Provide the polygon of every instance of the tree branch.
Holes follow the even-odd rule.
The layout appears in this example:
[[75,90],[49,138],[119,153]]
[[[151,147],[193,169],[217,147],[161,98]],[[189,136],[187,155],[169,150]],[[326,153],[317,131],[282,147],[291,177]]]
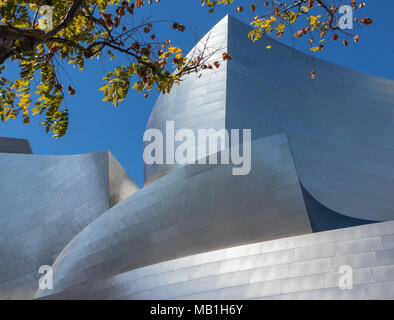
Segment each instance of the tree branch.
[[329,24],[330,28],[334,30],[338,29],[338,26],[333,26],[332,24],[335,18],[335,16],[331,9],[325,4],[323,0],[317,0],[317,1],[320,5],[322,7],[326,10],[329,16]]
[[44,36],[44,41],[54,36],[59,32],[68,26],[72,21],[76,15],[78,10],[81,6],[83,2],[83,0],[74,0],[74,1],[65,18],[64,19],[60,24],[50,31],[46,33],[45,38]]
[[[35,45],[43,39],[44,32],[40,30],[27,30],[14,27],[6,25],[0,25],[0,65],[4,63],[8,59],[20,51],[29,51],[33,50]],[[19,47],[15,47],[15,43],[18,39],[19,43]]]

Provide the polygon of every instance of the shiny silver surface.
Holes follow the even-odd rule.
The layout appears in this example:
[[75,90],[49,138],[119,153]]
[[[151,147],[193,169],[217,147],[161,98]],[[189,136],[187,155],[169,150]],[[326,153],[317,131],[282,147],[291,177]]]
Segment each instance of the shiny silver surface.
[[[160,129],[166,139],[166,121],[174,121],[175,126],[174,130],[186,128],[192,130],[197,137],[197,129],[220,129],[225,128],[226,97],[227,61],[222,61],[222,53],[227,51],[227,41],[228,35],[227,18],[222,20],[208,32],[196,46],[198,48],[207,47],[206,54],[213,54],[211,61],[219,60],[221,64],[219,69],[205,71],[201,75],[192,74],[185,79],[179,86],[174,86],[170,94],[160,95],[151,114],[146,128]],[[146,185],[180,166],[176,164],[148,165],[144,164],[144,180]],[[190,54],[193,54],[194,48]]]
[[[189,256],[152,265],[113,276],[47,297],[51,299],[210,299],[351,299],[394,299],[394,225],[392,221],[361,226],[256,243]],[[353,289],[340,289],[339,284],[340,277],[344,275],[338,272],[341,265],[350,265],[353,270]]]
[[110,207],[112,207],[125,199],[136,192],[140,189],[136,183],[132,179],[115,157],[113,156],[111,152],[108,152],[108,161],[109,197]]
[[[10,154],[0,154],[0,299],[24,299],[33,298],[37,289],[40,275],[38,271],[41,265],[52,265],[60,251],[87,225],[110,208],[110,185],[112,189],[113,199],[117,195],[116,190],[121,190],[117,185],[122,181],[121,186],[133,184],[123,172],[113,173],[118,179],[113,179],[110,184],[109,169],[113,160],[109,152],[105,151],[90,154],[67,156],[53,156]],[[118,198],[131,190],[127,187],[126,191],[119,192]],[[116,171],[116,167],[111,170]]]
[[66,246],[53,264],[54,278],[54,289],[44,293],[40,292],[38,296],[56,293],[87,282],[91,285],[103,278],[117,275],[126,271],[162,261],[193,254],[253,242],[312,232],[291,154],[285,133],[253,141],[252,147],[252,161],[253,175],[239,176],[232,176],[232,167],[228,165],[190,165],[179,168],[150,184],[94,220]]
[[[215,40],[232,56],[232,60],[222,65],[220,69],[203,73],[203,78],[197,79],[193,76],[176,88],[172,94],[159,96],[147,127],[163,129],[166,120],[174,120],[178,128],[193,128],[207,125],[215,128],[224,127],[230,129],[250,128],[254,139],[283,132],[287,133],[301,183],[310,194],[324,206],[340,214],[357,219],[383,221],[394,219],[394,198],[392,194],[394,187],[394,81],[373,76],[344,68],[318,59],[312,65],[312,57],[273,40],[265,39],[253,43],[247,38],[250,27],[228,15],[212,30]],[[177,165],[145,165],[145,175],[146,183],[171,171]],[[310,72],[314,67],[317,76],[315,80],[310,79]],[[268,44],[273,45],[271,50],[265,49]]]
[[[308,79],[311,68],[310,57],[272,40],[252,43],[245,37],[249,27],[227,15],[197,46],[207,43],[233,56],[231,61],[223,63],[220,69],[204,73],[201,78],[191,76],[170,94],[160,96],[149,120],[148,128],[164,129],[167,120],[175,120],[175,129],[224,128],[252,128],[252,169],[249,175],[233,176],[231,165],[144,165],[145,186],[141,191],[109,152],[64,157],[0,154],[0,298],[94,299],[394,299],[394,221],[374,223],[381,220],[394,220],[394,200],[391,194],[394,189],[393,82],[342,68],[320,60],[316,61],[317,80]],[[54,272],[54,289],[38,291],[38,267],[43,264],[52,265]],[[354,274],[354,286],[351,291],[338,288],[339,268],[344,265],[352,266]],[[269,42],[271,50],[265,48]]]
[[[316,79],[312,80],[309,75],[313,67],[312,57],[272,40],[265,40],[252,43],[247,37],[249,27],[229,16],[228,31],[228,50],[233,58],[227,65],[226,128],[251,128],[255,138],[283,132],[287,133],[301,183],[313,197],[330,209],[353,218],[382,221],[394,219],[394,161],[394,81],[377,77],[351,70],[317,59],[315,61]],[[264,49],[268,43],[272,45],[272,50]]]

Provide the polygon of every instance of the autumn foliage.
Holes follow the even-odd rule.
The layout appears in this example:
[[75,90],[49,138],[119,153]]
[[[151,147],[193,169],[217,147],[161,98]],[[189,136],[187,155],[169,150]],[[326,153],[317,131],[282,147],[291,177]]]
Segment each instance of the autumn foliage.
[[[69,81],[62,80],[58,73],[62,62],[73,65],[76,69],[83,71],[87,60],[92,59],[109,60],[118,65],[104,74],[101,90],[104,96],[103,100],[117,106],[126,98],[131,88],[147,97],[150,90],[155,89],[162,93],[169,93],[174,85],[179,84],[189,74],[195,72],[208,72],[221,66],[221,61],[231,60],[229,53],[223,52],[220,61],[212,61],[213,52],[201,51],[186,55],[182,48],[173,44],[170,39],[160,39],[154,30],[165,27],[176,32],[185,32],[188,27],[176,21],[158,22],[142,16],[139,23],[135,23],[142,6],[161,6],[160,0],[66,0],[62,1],[40,0],[29,1],[17,0],[0,0],[0,117],[3,122],[12,119],[21,118],[25,124],[29,124],[31,116],[40,115],[46,118],[40,123],[56,138],[62,137],[67,131],[69,120],[69,113],[65,100],[66,95],[78,95],[78,89]],[[256,41],[265,36],[280,38],[289,31],[295,39],[306,40],[310,45],[311,53],[323,50],[327,41],[336,41],[341,39],[344,46],[360,41],[360,36],[352,30],[341,30],[339,24],[341,17],[336,1],[319,0],[253,1],[229,0],[200,0],[202,6],[207,7],[210,13],[218,6],[225,6],[239,13],[250,12],[252,30],[249,34],[250,41]],[[6,79],[3,71],[8,63],[17,63],[20,71],[18,79]],[[354,17],[354,24],[366,26],[374,22],[369,17]],[[347,4],[355,11],[363,9],[367,4],[353,0]],[[123,64],[119,62],[121,55],[126,56],[129,63]],[[40,16],[49,17],[43,22]],[[316,78],[313,70],[310,77]]]

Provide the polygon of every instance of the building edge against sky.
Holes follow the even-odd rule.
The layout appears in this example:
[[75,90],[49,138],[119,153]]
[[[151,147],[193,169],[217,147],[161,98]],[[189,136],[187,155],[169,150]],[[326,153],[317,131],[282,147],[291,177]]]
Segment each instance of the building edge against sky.
[[[3,139],[5,147],[0,146],[1,175],[0,242],[0,298],[96,299],[169,299],[173,298],[224,299],[270,298],[319,299],[351,298],[356,299],[394,298],[394,207],[390,191],[394,189],[394,165],[389,161],[394,151],[393,100],[394,82],[363,74],[319,60],[315,61],[318,77],[313,81],[308,78],[311,66],[309,56],[269,39],[272,49],[267,51],[265,42],[253,44],[247,39],[248,27],[228,15],[216,25],[205,39],[229,53],[234,58],[219,69],[198,78],[191,76],[169,95],[159,96],[147,127],[163,129],[167,120],[174,120],[177,128],[252,129],[252,172],[246,176],[233,176],[228,165],[145,166],[146,186],[140,190],[112,155],[107,151],[91,154],[59,157],[32,155],[27,141]],[[54,273],[54,289],[38,291],[39,265],[52,265]],[[338,287],[338,267],[349,264],[354,270],[354,289],[345,291]],[[36,190],[43,190],[37,198]]]
[[[165,132],[165,120],[174,120],[175,129],[186,128],[196,131],[200,128],[251,129],[253,139],[286,132],[290,144],[301,183],[307,192],[325,207],[351,218],[374,221],[394,220],[394,199],[391,192],[394,188],[394,167],[391,160],[394,156],[394,81],[358,72],[317,59],[312,64],[312,57],[269,38],[264,38],[254,43],[247,37],[250,27],[230,16],[226,16],[202,39],[201,43],[213,48],[215,44],[231,55],[233,60],[224,63],[218,71],[204,73],[202,77],[192,75],[169,95],[160,95],[151,114],[147,128],[157,128]],[[164,164],[145,165],[145,184],[180,166]],[[313,81],[309,76],[312,68],[316,69],[317,77]],[[265,49],[267,45],[273,46],[270,50]]]

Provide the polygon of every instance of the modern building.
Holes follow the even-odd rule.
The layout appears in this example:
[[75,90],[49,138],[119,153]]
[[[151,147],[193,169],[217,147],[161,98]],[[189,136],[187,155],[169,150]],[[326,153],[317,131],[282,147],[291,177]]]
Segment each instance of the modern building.
[[[252,129],[251,170],[248,175],[233,175],[231,166],[223,164],[144,164],[145,186],[140,190],[109,151],[73,156],[42,156],[32,154],[28,141],[0,138],[0,299],[336,299],[394,299],[394,122],[394,82],[354,71],[315,59],[316,80],[310,79],[311,57],[271,39],[266,39],[253,43],[246,37],[250,27],[227,15],[195,46],[213,50],[212,60],[219,58],[224,50],[232,56],[231,61],[224,61],[219,69],[190,76],[170,93],[158,98],[147,127],[165,131],[166,121],[174,121],[175,129]],[[39,267],[47,264],[53,269],[53,289],[38,289]],[[351,288],[339,285],[346,274],[351,280]]]

